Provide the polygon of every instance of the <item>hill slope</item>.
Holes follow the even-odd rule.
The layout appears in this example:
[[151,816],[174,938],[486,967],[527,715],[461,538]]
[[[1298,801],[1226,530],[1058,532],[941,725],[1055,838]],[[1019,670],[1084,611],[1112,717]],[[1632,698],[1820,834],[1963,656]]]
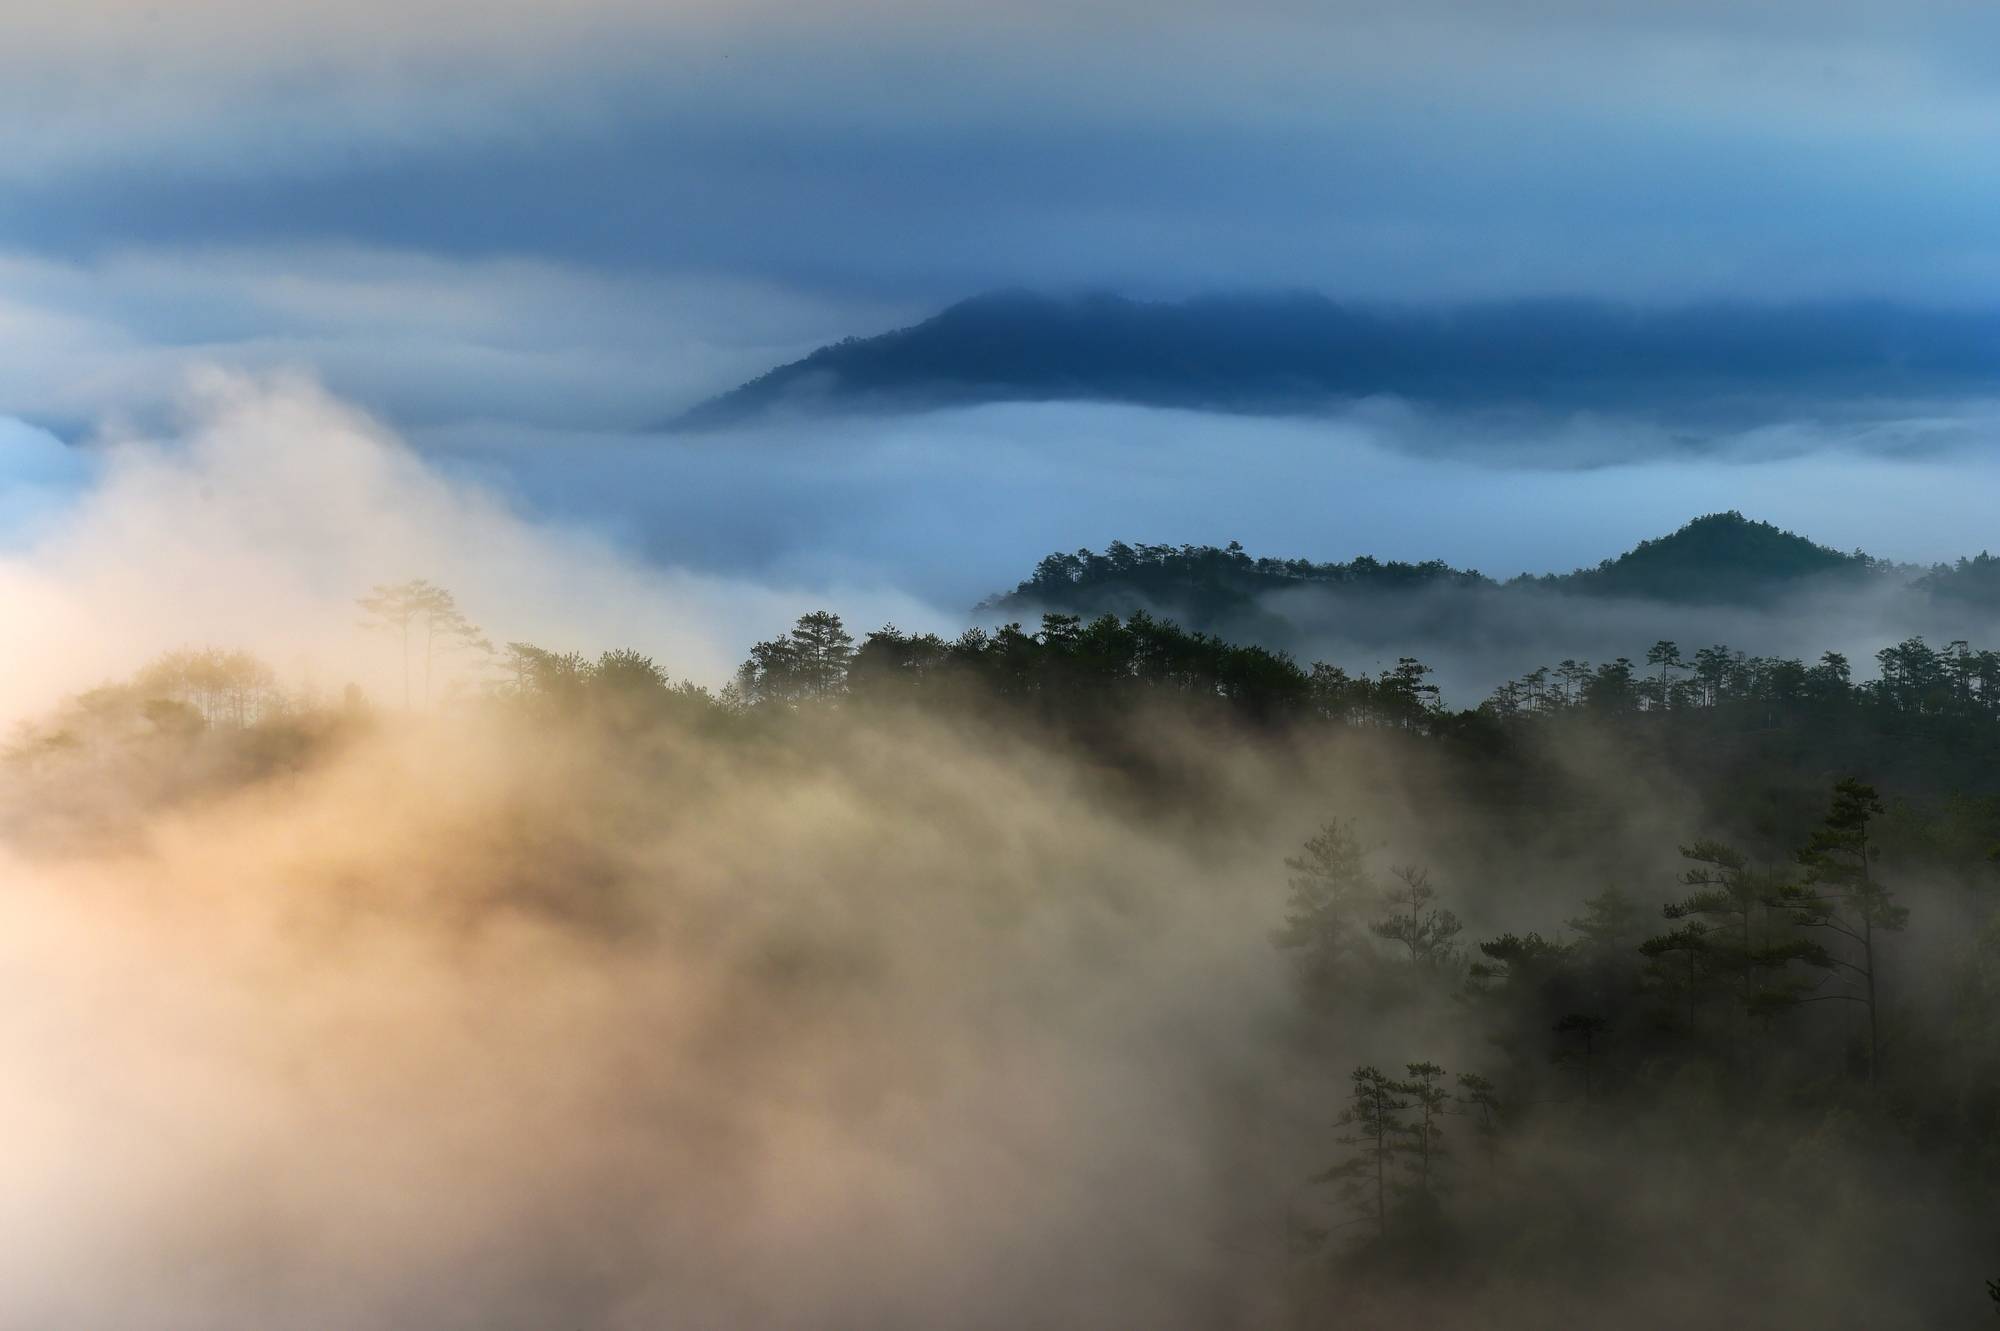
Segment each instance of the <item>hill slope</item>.
[[1561,590],[1602,596],[1639,597],[1665,601],[1748,604],[1790,590],[1806,579],[1850,579],[1865,575],[1878,564],[1863,553],[1844,554],[1765,522],[1749,520],[1737,511],[1700,516],[1667,536],[1641,542],[1637,547],[1596,567],[1541,580]]

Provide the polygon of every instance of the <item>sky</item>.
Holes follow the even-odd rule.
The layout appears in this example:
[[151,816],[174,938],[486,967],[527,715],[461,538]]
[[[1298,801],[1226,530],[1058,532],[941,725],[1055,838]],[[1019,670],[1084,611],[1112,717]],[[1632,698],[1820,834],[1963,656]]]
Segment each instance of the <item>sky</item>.
[[159,402],[191,358],[317,366],[335,388],[402,419],[531,418],[579,426],[636,426],[833,336],[877,331],[993,285],[1109,286],[1146,295],[1246,286],[1312,286],[1340,296],[1418,301],[1553,292],[1663,301],[1718,295],[1778,299],[1865,295],[1934,302],[1990,301],[2000,286],[2000,15],[1977,3],[1479,3],[1332,0],[798,3],[794,0],[583,0],[549,3],[83,0],[10,12],[0,44],[0,327],[17,350],[0,374],[0,406],[70,425]]
[[962,413],[740,441],[732,453],[635,434],[704,397],[833,338],[899,327],[962,297],[1004,284],[1169,297],[1222,289],[1314,288],[1343,299],[1426,303],[1559,294],[1658,304],[1710,298],[1988,304],[2000,287],[2000,11],[1975,3],[1346,0],[913,0],[804,4],[794,0],[262,0],[80,0],[0,17],[0,546],[21,547],[90,469],[54,450],[188,433],[190,384],[213,371],[306,378],[537,514],[623,533],[648,554],[831,583],[922,562],[906,583],[945,604],[1012,582],[1039,551],[1111,541],[1232,539],[1278,554],[1436,556],[1506,572],[1589,563],[1712,507],[1748,507],[1835,544],[1928,560],[1985,544],[1967,488],[1981,473],[1989,403],[1812,405],[1689,453],[1644,420],[1552,419],[1510,432],[1381,403],[1314,427],[1066,411]]

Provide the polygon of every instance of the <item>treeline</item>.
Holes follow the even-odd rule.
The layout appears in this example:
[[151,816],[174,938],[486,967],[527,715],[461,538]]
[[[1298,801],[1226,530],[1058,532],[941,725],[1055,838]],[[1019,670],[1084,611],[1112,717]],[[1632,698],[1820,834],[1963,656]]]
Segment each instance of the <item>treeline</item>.
[[[516,641],[494,651],[441,588],[419,581],[376,590],[362,602],[397,679],[391,709],[500,705],[547,719],[586,718],[626,727],[669,716],[719,727],[771,724],[800,709],[899,707],[1035,727],[1129,773],[1140,790],[1167,777],[1148,766],[1145,718],[1173,717],[1310,745],[1321,731],[1344,729],[1391,735],[1453,767],[1461,796],[1491,809],[1579,808],[1592,800],[1560,757],[1580,741],[1602,746],[1624,767],[1669,775],[1700,796],[1731,835],[1785,838],[1808,822],[1813,788],[1838,775],[1859,774],[1901,794],[1892,811],[1893,837],[1969,874],[2000,841],[2000,651],[1910,639],[1876,653],[1877,677],[1858,679],[1846,658],[1830,652],[1813,662],[1656,642],[1641,662],[1564,660],[1504,684],[1478,706],[1453,708],[1416,657],[1367,674],[1188,629],[1139,611],[1125,617],[1047,614],[1033,631],[1015,622],[947,637],[884,626],[857,639],[832,611],[803,615],[788,633],[755,644],[730,683],[716,691],[675,679],[659,661],[625,648],[591,657]],[[8,738],[0,754],[29,767],[67,753],[103,754],[131,744],[240,731],[256,741],[232,749],[278,759],[371,707],[352,684],[328,700],[281,689],[270,666],[243,652],[172,652],[127,681],[91,690]]]
[[834,613],[803,615],[789,633],[756,644],[728,686],[714,693],[680,682],[643,655],[618,650],[592,660],[515,643],[487,692],[538,713],[598,714],[623,722],[668,710],[723,726],[825,708],[911,707],[949,718],[985,717],[1030,724],[1120,767],[1145,764],[1142,717],[1171,716],[1310,744],[1321,731],[1363,729],[1430,752],[1457,771],[1461,797],[1526,816],[1552,802],[1578,808],[1592,801],[1560,756],[1581,742],[1607,747],[1607,761],[1672,777],[1698,792],[1728,831],[1766,841],[1795,834],[1811,820],[1814,790],[1836,775],[1863,774],[1900,792],[1892,810],[1893,840],[1963,874],[1977,872],[2000,840],[2000,652],[1910,639],[1877,653],[1878,678],[1860,679],[1836,652],[1813,662],[1751,656],[1717,645],[1685,654],[1672,642],[1655,643],[1644,663],[1563,661],[1504,685],[1475,708],[1452,709],[1422,662],[1409,656],[1371,674],[1323,662],[1302,665],[1283,652],[1237,644],[1137,612],[1128,617],[1047,614],[1034,632],[1016,623],[946,637],[885,627],[857,639]]
[[1498,585],[1475,570],[1461,570],[1437,560],[1412,563],[1361,556],[1343,563],[1249,556],[1237,541],[1222,549],[1211,546],[1129,544],[1115,540],[1101,553],[1082,548],[1073,554],[1055,553],[1040,560],[1031,576],[1010,592],[987,599],[978,610],[1015,612],[1032,607],[1085,612],[1097,608],[1107,594],[1141,603],[1182,606],[1219,612],[1266,593],[1306,585],[1386,592],[1405,592],[1426,587],[1488,588]]
[[1848,658],[1830,651],[1810,665],[1793,658],[1752,657],[1723,645],[1700,648],[1687,657],[1673,641],[1661,640],[1648,650],[1643,667],[1624,657],[1598,665],[1568,659],[1501,685],[1480,709],[1509,720],[1581,707],[1607,713],[1727,708],[1745,710],[1767,725],[1816,714],[1868,708],[1890,713],[1968,721],[1991,721],[2000,716],[2000,651],[1977,649],[1960,639],[1936,649],[1917,636],[1876,652],[1877,678],[1855,682]]
[[31,762],[87,747],[93,743],[150,735],[187,736],[210,730],[242,731],[279,722],[298,713],[302,701],[279,687],[276,672],[264,661],[247,651],[206,648],[174,650],[154,659],[128,680],[101,685],[79,694],[42,722],[21,725],[0,753],[18,762]]
[[1857,680],[1847,657],[1830,651],[1811,664],[1795,658],[1754,657],[1719,644],[1688,653],[1665,639],[1648,649],[1643,666],[1623,657],[1601,665],[1569,658],[1504,684],[1474,709],[1454,711],[1443,699],[1429,666],[1410,656],[1371,676],[1322,661],[1303,666],[1285,652],[1234,643],[1138,612],[1126,617],[1046,614],[1035,632],[1014,624],[968,631],[952,639],[883,627],[856,643],[838,616],[824,611],[802,617],[790,634],[757,644],[718,704],[741,707],[795,706],[844,698],[963,699],[973,695],[1064,712],[1161,695],[1220,705],[1245,718],[1378,726],[1465,738],[1554,716],[1645,717],[1662,726],[1678,718],[1754,730],[1823,723],[1934,722],[1939,733],[2000,739],[2000,652],[1955,640],[1940,648],[1914,637],[1877,652],[1878,677]]
[[1986,553],[1926,568],[1893,564],[1858,551],[1842,552],[1732,510],[1696,518],[1670,534],[1649,540],[1594,566],[1564,573],[1524,574],[1502,581],[1434,559],[1419,562],[1383,561],[1365,555],[1343,563],[1250,556],[1236,541],[1226,546],[1110,543],[1104,550],[1049,554],[1014,589],[982,601],[978,611],[1020,615],[1046,609],[1086,615],[1144,607],[1200,627],[1243,622],[1267,595],[1304,588],[1391,595],[1432,592],[1503,594],[1527,590],[1684,604],[1762,605],[1807,585],[1844,593],[1885,586],[1900,587],[1917,600],[1954,608],[2000,606],[2000,560]]
[[[754,645],[732,681],[718,692],[673,679],[666,668],[642,653],[619,648],[592,658],[515,641],[495,653],[440,588],[413,582],[399,599],[378,588],[365,602],[403,679],[395,703],[465,705],[486,697],[547,715],[595,712],[628,723],[667,708],[723,720],[815,707],[901,705],[955,712],[999,710],[1110,744],[1135,710],[1167,707],[1193,718],[1300,734],[1322,726],[1392,730],[1481,759],[1500,783],[1518,784],[1539,750],[1584,726],[1636,746],[1631,761],[1665,762],[1707,787],[1796,785],[1802,773],[1868,772],[1932,803],[1958,797],[1957,813],[2000,828],[2000,811],[1963,802],[2000,800],[2000,652],[1955,641],[1938,648],[1916,637],[1876,653],[1877,677],[1858,680],[1846,657],[1829,652],[1816,661],[1750,656],[1717,644],[1686,653],[1673,641],[1656,642],[1641,662],[1564,660],[1506,683],[1476,707],[1453,709],[1416,657],[1368,674],[1190,630],[1139,611],[1125,617],[1045,614],[1037,630],[1013,622],[948,638],[885,626],[856,640],[836,613],[803,615],[788,633]],[[168,654],[127,682],[92,690],[11,740],[14,756],[44,754],[106,735],[251,727],[313,708],[310,700],[286,695],[268,666],[244,652],[185,651]],[[350,712],[364,704],[351,685],[341,704]],[[442,686],[432,678],[447,659],[455,673]]]

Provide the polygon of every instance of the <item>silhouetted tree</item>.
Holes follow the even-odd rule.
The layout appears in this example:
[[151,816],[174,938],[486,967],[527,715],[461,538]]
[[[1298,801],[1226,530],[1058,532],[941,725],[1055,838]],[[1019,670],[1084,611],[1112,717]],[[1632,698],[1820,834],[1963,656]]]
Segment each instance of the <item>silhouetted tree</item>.
[[1435,971],[1456,969],[1460,951],[1455,941],[1463,926],[1454,913],[1436,906],[1437,892],[1430,884],[1427,870],[1413,866],[1391,869],[1400,886],[1384,892],[1383,900],[1392,913],[1368,926],[1378,937],[1404,945],[1409,960],[1416,966]]
[[844,690],[853,650],[853,637],[846,632],[839,616],[827,611],[816,611],[800,616],[789,636],[793,649],[793,667],[804,693],[817,700],[825,700]]
[[397,640],[402,669],[404,708],[412,706],[412,661],[422,664],[423,704],[430,705],[434,663],[438,657],[460,651],[491,653],[492,645],[460,611],[451,592],[425,579],[414,579],[399,584],[379,584],[357,603],[369,616],[364,626],[391,634]]
[[1594,1098],[1594,1076],[1596,1044],[1608,1027],[1608,1022],[1597,1014],[1571,1013],[1562,1017],[1554,1027],[1555,1032],[1573,1043],[1559,1045],[1556,1058],[1560,1062],[1572,1062],[1579,1066],[1582,1078],[1585,1104],[1591,1104]]
[[1336,1138],[1339,1144],[1353,1149],[1349,1157],[1319,1176],[1322,1180],[1339,1183],[1341,1197],[1355,1210],[1360,1220],[1373,1222],[1378,1238],[1386,1238],[1389,1224],[1389,1171],[1409,1129],[1402,1116],[1411,1106],[1401,1095],[1401,1084],[1372,1066],[1361,1066],[1351,1073],[1349,1099],[1337,1122],[1349,1131]]
[[1637,945],[1643,932],[1643,916],[1637,903],[1617,886],[1608,886],[1600,894],[1584,899],[1585,914],[1566,919],[1565,925],[1580,934],[1582,946],[1593,953],[1617,953]]
[[1408,1098],[1407,1104],[1415,1112],[1405,1131],[1410,1138],[1408,1163],[1419,1193],[1427,1198],[1431,1195],[1434,1162],[1443,1154],[1442,1119],[1451,1097],[1441,1084],[1445,1069],[1432,1062],[1426,1061],[1406,1064],[1407,1078],[1395,1083],[1396,1092]]
[[1456,1078],[1459,1089],[1457,1100],[1474,1119],[1475,1129],[1479,1137],[1488,1168],[1492,1168],[1496,1152],[1499,1121],[1499,1101],[1494,1083],[1485,1077],[1475,1073],[1459,1073]]
[[1797,856],[1806,871],[1805,883],[1781,886],[1773,900],[1787,908],[1798,927],[1825,931],[1847,941],[1858,959],[1841,958],[1822,946],[1808,955],[1809,961],[1858,983],[1861,992],[1819,996],[1858,1002],[1866,1008],[1868,1078],[1871,1084],[1879,1080],[1880,1058],[1877,933],[1904,929],[1909,913],[1874,875],[1873,863],[1879,851],[1870,842],[1870,824],[1883,810],[1874,788],[1850,777],[1836,784],[1827,817]]
[[1679,990],[1685,1004],[1685,1018],[1688,1031],[1693,1032],[1696,1026],[1696,1011],[1703,973],[1710,964],[1711,951],[1708,939],[1709,928],[1700,920],[1691,920],[1670,932],[1646,939],[1640,946],[1641,953],[1654,961],[1653,973],[1667,991]]

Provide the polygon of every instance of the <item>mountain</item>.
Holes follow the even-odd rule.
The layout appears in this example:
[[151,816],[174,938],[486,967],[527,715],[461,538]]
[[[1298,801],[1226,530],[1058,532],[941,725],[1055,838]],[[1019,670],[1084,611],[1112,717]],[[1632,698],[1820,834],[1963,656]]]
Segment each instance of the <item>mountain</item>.
[[1544,300],[1416,309],[1341,304],[1316,294],[1208,296],[1179,302],[1140,302],[1109,294],[1065,298],[1013,290],[974,297],[909,328],[829,345],[691,409],[669,425],[684,429],[721,428],[777,411],[903,409],[997,401],[1090,400],[1253,413],[1302,411],[1377,393],[1453,402],[1605,404],[1700,394],[1909,393],[1991,385],[2000,378],[2000,311],[1948,311],[1866,302],[1785,306],[1718,304],[1650,310],[1598,302]]

